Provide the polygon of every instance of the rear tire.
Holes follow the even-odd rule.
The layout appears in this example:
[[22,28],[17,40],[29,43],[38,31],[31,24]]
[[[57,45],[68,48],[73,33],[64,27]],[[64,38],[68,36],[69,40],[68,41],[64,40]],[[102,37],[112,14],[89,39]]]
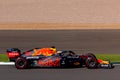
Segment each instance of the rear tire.
[[18,69],[26,69],[28,65],[27,60],[24,58],[17,58],[15,62],[15,67]]

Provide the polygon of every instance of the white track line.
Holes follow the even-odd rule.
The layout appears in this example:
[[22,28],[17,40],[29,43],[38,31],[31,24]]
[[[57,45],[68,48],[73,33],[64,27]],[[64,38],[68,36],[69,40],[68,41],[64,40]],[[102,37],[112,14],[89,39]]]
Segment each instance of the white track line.
[[120,65],[120,64],[112,64],[115,65]]
[[15,63],[13,62],[0,62],[0,65],[15,65]]

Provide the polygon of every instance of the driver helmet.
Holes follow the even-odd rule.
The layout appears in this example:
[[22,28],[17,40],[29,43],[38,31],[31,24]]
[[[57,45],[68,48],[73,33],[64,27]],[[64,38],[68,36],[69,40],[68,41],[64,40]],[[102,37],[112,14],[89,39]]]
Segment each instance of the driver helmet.
[[51,52],[52,50],[55,54],[57,50],[55,46],[53,46],[49,49],[51,49]]

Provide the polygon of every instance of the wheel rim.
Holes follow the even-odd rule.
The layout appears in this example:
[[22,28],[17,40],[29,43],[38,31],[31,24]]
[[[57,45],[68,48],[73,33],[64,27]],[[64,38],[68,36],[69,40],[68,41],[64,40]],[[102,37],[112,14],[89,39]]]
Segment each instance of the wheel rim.
[[92,61],[89,62],[89,67],[95,67],[96,66],[96,62]]
[[23,65],[24,67],[25,61],[21,60],[20,60],[17,62],[18,65],[22,67]]

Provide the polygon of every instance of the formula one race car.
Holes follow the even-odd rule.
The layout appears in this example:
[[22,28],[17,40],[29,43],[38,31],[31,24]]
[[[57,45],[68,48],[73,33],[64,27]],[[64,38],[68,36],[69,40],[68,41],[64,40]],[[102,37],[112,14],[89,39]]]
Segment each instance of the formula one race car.
[[[34,67],[61,67],[59,68],[72,67],[70,68],[75,67],[86,67],[90,69],[103,68],[111,69],[114,68],[113,64],[109,62],[111,61],[105,61],[98,59],[97,59],[95,55],[91,53],[79,55],[74,53],[73,51],[57,51],[57,53],[55,54],[53,54],[49,56],[45,56],[41,54],[39,55],[34,55],[33,57],[34,52],[37,52],[34,49],[26,51],[27,52],[23,52],[21,55],[21,51],[19,49],[15,48],[10,48],[12,49],[7,49],[7,53],[10,60],[11,61],[15,62],[15,67],[18,69],[24,69]],[[38,51],[40,51],[41,48],[34,48]]]

